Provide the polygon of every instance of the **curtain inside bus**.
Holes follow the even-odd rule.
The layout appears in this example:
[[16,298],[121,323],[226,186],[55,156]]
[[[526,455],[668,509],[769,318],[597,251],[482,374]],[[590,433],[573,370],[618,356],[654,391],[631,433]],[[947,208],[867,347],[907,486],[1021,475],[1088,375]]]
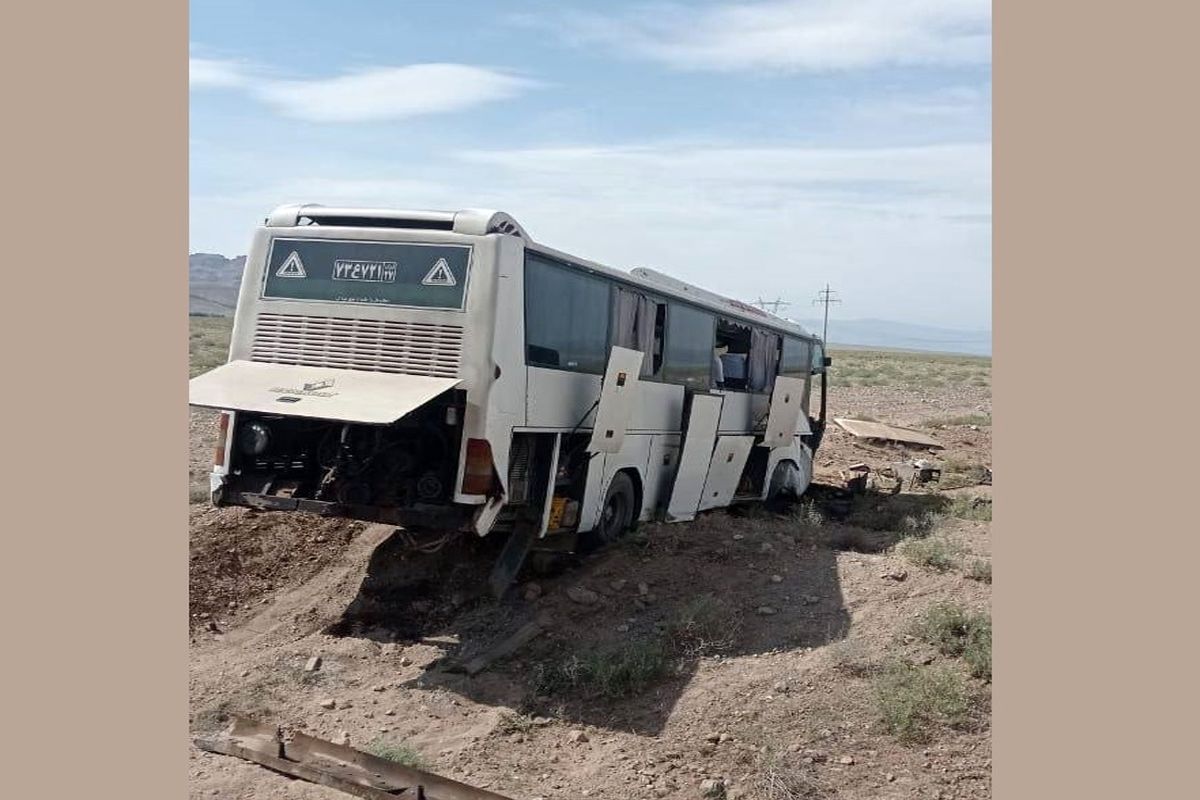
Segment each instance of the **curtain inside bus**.
[[643,355],[641,374],[644,377],[652,374],[656,305],[652,300],[644,295],[619,287],[617,299],[617,311],[615,345],[641,351]]
[[780,338],[778,334],[764,332],[757,329],[752,329],[749,357],[749,378],[748,385],[750,390],[756,392],[770,392],[773,388],[774,378],[777,372],[780,344]]

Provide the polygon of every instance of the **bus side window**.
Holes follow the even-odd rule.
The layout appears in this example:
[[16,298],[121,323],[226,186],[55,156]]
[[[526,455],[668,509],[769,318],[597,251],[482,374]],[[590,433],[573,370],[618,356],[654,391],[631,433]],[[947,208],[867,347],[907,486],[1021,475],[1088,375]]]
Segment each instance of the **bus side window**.
[[526,358],[529,365],[548,367],[599,374],[603,373],[607,358],[610,284],[606,281],[545,260],[529,253],[526,260],[525,293]]
[[643,378],[659,374],[662,366],[662,342],[665,305],[639,292],[618,285],[616,293],[614,328],[614,345],[643,352],[641,374]]
[[712,368],[714,359],[716,317],[686,305],[671,303],[667,313],[665,346],[666,350],[662,373],[666,381],[685,385],[698,390],[712,389]]

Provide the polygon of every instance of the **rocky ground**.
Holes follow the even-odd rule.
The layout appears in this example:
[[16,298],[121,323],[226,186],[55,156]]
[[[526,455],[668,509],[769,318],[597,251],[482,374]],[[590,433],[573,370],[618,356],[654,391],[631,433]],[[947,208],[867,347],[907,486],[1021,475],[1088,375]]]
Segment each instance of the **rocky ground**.
[[[991,461],[990,392],[986,384],[935,387],[834,386],[830,416],[861,416],[921,427],[943,441],[944,489],[867,493],[848,502],[834,490],[845,466],[860,461],[878,468],[918,453],[860,442],[831,425],[817,463],[817,484],[807,501],[785,509],[709,513],[686,525],[645,525],[618,546],[575,561],[551,577],[526,576],[503,603],[471,598],[462,588],[478,576],[468,569],[381,617],[358,614],[373,586],[369,577],[395,546],[389,527],[191,505],[191,726],[195,733],[218,729],[233,711],[402,759],[514,798],[976,798],[990,797],[990,683],[913,631],[918,617],[941,602],[984,614],[990,599],[990,486],[973,486]],[[193,797],[341,798],[333,789],[291,780],[249,763],[192,749],[189,773]],[[453,668],[536,618],[546,631],[510,658],[471,678]],[[932,713],[947,698],[931,689],[900,696],[895,675],[944,677],[962,703],[951,713]],[[201,481],[211,452],[211,416],[193,412],[193,482]],[[946,559],[930,559],[907,543],[937,544]],[[923,721],[915,729],[898,728],[897,719]]]

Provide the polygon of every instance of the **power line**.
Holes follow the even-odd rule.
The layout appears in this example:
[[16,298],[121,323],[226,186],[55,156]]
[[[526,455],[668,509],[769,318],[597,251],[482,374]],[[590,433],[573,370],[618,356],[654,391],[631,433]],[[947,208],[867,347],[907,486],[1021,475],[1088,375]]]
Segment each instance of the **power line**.
[[754,304],[764,310],[768,310],[772,313],[778,316],[780,309],[789,306],[790,303],[779,298],[771,301],[764,301],[760,295],[758,301]]
[[829,307],[830,303],[839,303],[842,301],[833,296],[837,293],[832,291],[828,283],[825,288],[817,293],[818,297],[813,300],[813,304],[824,303],[824,317],[822,339],[823,343],[828,341],[827,332]]

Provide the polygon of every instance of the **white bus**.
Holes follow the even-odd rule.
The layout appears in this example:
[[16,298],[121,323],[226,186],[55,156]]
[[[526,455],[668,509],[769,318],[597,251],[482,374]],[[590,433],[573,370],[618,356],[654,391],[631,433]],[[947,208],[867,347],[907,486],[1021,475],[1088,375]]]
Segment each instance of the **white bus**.
[[246,261],[227,363],[190,381],[190,404],[219,410],[220,435],[210,482],[213,503],[301,511],[402,525],[413,537],[512,532],[517,566],[531,547],[572,550],[611,541],[640,520],[691,520],[699,511],[805,491],[825,425],[825,355],[821,341],[794,323],[647,269],[622,272],[539,245],[506,213],[405,211],[301,205],[276,208],[257,231]]

